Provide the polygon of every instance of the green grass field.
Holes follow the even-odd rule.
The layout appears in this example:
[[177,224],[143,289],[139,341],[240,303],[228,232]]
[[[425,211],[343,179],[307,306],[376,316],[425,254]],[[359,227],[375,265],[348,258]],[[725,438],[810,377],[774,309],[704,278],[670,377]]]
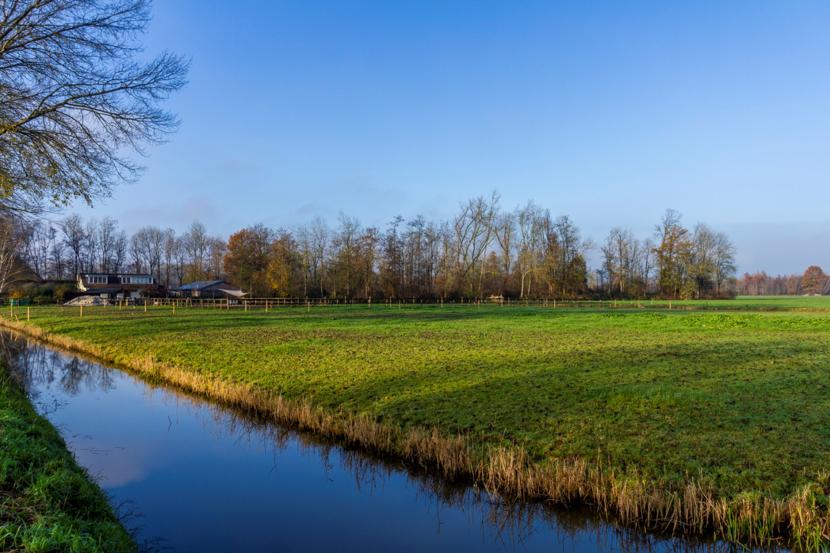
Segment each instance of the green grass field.
[[3,551],[16,551],[60,553],[110,553],[133,552],[137,549],[113,513],[102,492],[76,464],[58,433],[47,420],[37,415],[25,395],[8,375],[5,367],[0,367],[0,546]]
[[31,308],[31,324],[51,333],[101,347],[108,357],[129,364],[147,358],[213,379],[248,384],[336,412],[365,414],[377,421],[404,427],[438,428],[444,435],[464,434],[478,449],[518,446],[536,466],[574,458],[592,461],[619,475],[631,475],[667,490],[680,490],[692,480],[722,499],[785,499],[809,483],[812,514],[821,518],[818,532],[828,532],[827,499],[830,488],[830,297],[741,299],[719,302],[677,302],[700,310],[632,308],[602,309],[565,309],[485,306],[325,307],[249,311],[172,308],[86,308],[82,319],[77,308]]

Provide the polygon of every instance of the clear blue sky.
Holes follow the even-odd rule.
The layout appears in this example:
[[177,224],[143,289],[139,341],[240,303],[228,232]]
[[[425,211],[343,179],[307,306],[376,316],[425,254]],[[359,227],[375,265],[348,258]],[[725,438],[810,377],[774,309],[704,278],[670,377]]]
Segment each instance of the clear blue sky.
[[147,223],[183,230],[196,218],[215,234],[225,234],[254,223],[291,227],[319,215],[334,223],[340,210],[366,224],[383,226],[396,214],[441,218],[451,215],[463,199],[497,189],[506,208],[533,199],[556,214],[570,214],[587,236],[600,243],[612,225],[622,225],[646,237],[667,206],[679,210],[688,224],[701,220],[730,234],[738,246],[740,271],[800,272],[811,262],[830,267],[830,2],[811,2],[496,2],[202,1],[156,1],[151,32],[145,39],[148,55],[166,49],[192,57],[189,85],[169,104],[183,122],[169,143],[150,150],[140,182],[119,188],[92,210],[77,207],[84,216],[114,216],[129,232]]

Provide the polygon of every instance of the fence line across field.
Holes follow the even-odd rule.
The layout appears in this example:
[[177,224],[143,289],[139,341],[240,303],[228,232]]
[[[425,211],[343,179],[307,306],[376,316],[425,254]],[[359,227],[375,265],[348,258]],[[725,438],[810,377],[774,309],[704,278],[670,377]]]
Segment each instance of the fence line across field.
[[480,306],[521,307],[526,306],[560,308],[615,308],[619,307],[634,308],[657,307],[670,309],[679,307],[670,300],[581,300],[538,299],[530,300],[506,299],[500,301],[485,299],[455,300],[447,301],[410,298],[374,300],[370,299],[287,298],[214,299],[210,298],[152,298],[147,300],[147,305],[223,309],[261,309],[266,310],[279,307],[314,307],[355,306],[395,308],[409,306],[431,306],[435,307],[452,306],[476,307]]
[[[148,299],[110,300],[105,303],[69,305],[52,305],[68,315],[73,314],[81,318],[96,312],[128,310],[132,312],[159,313],[160,308],[172,315],[184,309],[200,310],[253,311],[270,312],[275,309],[286,308],[303,309],[308,312],[318,308],[361,307],[372,309],[391,309],[400,310],[415,307],[451,308],[456,307],[478,308],[485,307],[532,307],[554,309],[596,309],[611,310],[615,309],[672,310],[705,310],[711,308],[709,304],[679,305],[671,300],[570,300],[548,299],[525,300],[509,299],[497,300],[489,299],[456,300],[446,301],[424,300],[417,298],[373,300],[369,299],[287,298],[255,298],[237,299],[215,298],[146,298]],[[10,303],[7,312],[12,319],[19,319],[21,313],[27,320],[33,317],[32,309]]]

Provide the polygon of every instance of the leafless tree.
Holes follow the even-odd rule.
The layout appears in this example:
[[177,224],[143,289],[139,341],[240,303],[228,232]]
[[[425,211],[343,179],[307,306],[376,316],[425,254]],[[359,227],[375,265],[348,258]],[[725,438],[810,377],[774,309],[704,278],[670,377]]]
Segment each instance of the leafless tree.
[[164,53],[148,61],[139,61],[141,49],[137,37],[146,30],[149,22],[149,0],[0,0],[0,209],[33,212],[47,204],[62,205],[78,197],[90,202],[94,197],[105,194],[117,182],[134,178],[140,168],[125,155],[130,151],[141,152],[144,145],[160,141],[178,125],[175,117],[160,107],[161,102],[184,84],[187,63],[175,55]]
[[188,251],[183,237],[177,237],[175,243],[173,251],[174,261],[174,268],[175,280],[180,286],[185,280],[188,263]]
[[336,280],[333,289],[333,293],[336,297],[339,290],[349,299],[358,286],[359,271],[358,267],[359,255],[359,239],[361,228],[358,220],[341,213],[339,220],[339,226],[333,240],[332,264]]
[[63,241],[57,238],[55,229],[52,226],[51,231],[52,238],[51,240],[50,255],[49,255],[53,278],[60,280],[66,277],[65,245]]
[[[499,256],[500,264],[499,271],[504,279],[502,288],[506,284],[505,280],[509,278],[513,267],[513,256],[515,248],[516,232],[516,225],[515,214],[511,212],[506,212],[498,215],[495,222],[494,234],[499,251]],[[499,290],[500,296],[504,290]]]
[[164,232],[156,227],[151,226],[147,226],[138,230],[132,237],[130,245],[137,272],[147,272],[154,276],[157,280],[160,280],[160,271],[164,248],[165,240],[165,236]]
[[109,258],[112,265],[110,271],[115,272],[119,272],[124,269],[127,261],[128,247],[128,241],[126,233],[124,230],[118,230],[113,243],[113,249],[111,255]]
[[532,202],[528,202],[525,206],[517,210],[516,216],[519,238],[517,260],[517,268],[520,279],[520,288],[519,297],[524,298],[532,291],[533,278],[539,269],[545,254],[545,239],[544,234],[545,222],[549,217],[544,210]]
[[180,246],[180,242],[178,241],[174,230],[169,228],[164,231],[164,236],[163,253],[164,257],[163,266],[164,280],[163,285],[168,288],[172,286],[181,284],[179,281],[174,284],[173,277],[175,270],[175,262],[177,250]]
[[311,264],[313,276],[321,298],[325,293],[326,266],[325,262],[328,255],[329,247],[329,230],[325,222],[319,218],[315,218],[306,231],[308,235],[307,239],[309,244],[311,257]]
[[[470,291],[474,285],[481,283],[479,273],[479,283],[475,283],[472,277],[475,270],[479,265],[491,244],[494,235],[495,221],[498,211],[499,195],[494,191],[489,197],[477,197],[461,205],[461,211],[453,221],[454,240],[456,264],[456,277],[458,285]],[[480,284],[477,288],[480,295]]]
[[224,274],[223,266],[225,257],[227,250],[227,245],[226,241],[219,237],[208,237],[208,250],[206,271],[205,278],[221,278]]
[[561,216],[551,222],[547,216],[543,219],[544,237],[546,242],[543,273],[550,294],[563,297],[574,297],[583,294],[587,287],[587,269],[585,259],[586,251],[592,247],[591,242],[582,240],[578,228],[568,216]]
[[98,267],[98,262],[101,257],[99,250],[99,241],[98,224],[94,219],[90,219],[87,223],[84,231],[83,264],[83,270],[91,272],[96,271]]
[[616,227],[610,231],[601,250],[603,257],[603,273],[607,278],[606,288],[607,294],[632,297],[642,297],[647,291],[651,269],[651,251],[653,247],[650,243],[638,240],[630,230]]
[[405,239],[402,235],[401,226],[404,220],[402,216],[396,215],[390,222],[384,235],[380,248],[381,261],[379,265],[379,276],[380,286],[386,298],[400,298],[406,296],[406,283],[404,254],[405,244]]
[[714,248],[714,257],[713,261],[714,267],[715,293],[719,296],[723,294],[725,285],[734,275],[737,267],[735,259],[736,249],[727,235],[721,232],[717,232],[714,238],[715,243]]
[[25,258],[30,268],[38,275],[44,277],[50,274],[50,257],[52,245],[55,236],[55,232],[52,226],[42,221],[36,221],[31,224],[27,239],[24,245],[23,257]]
[[61,224],[61,228],[64,238],[64,243],[69,250],[71,256],[72,278],[75,278],[82,270],[81,264],[85,241],[86,240],[83,222],[78,215],[70,215],[63,220]]
[[187,233],[182,237],[182,243],[187,260],[187,265],[185,269],[186,278],[190,280],[199,280],[207,278],[207,271],[209,263],[210,243],[210,239],[204,226],[198,222],[194,222]]
[[117,223],[113,218],[106,217],[99,222],[98,229],[99,265],[101,272],[113,272],[117,271],[116,264],[113,257],[116,252],[116,243],[118,239],[118,228]]
[[22,219],[6,215],[0,218],[0,294],[7,292],[8,286],[14,282],[27,271],[27,267],[21,258],[25,244],[31,232],[30,226]]

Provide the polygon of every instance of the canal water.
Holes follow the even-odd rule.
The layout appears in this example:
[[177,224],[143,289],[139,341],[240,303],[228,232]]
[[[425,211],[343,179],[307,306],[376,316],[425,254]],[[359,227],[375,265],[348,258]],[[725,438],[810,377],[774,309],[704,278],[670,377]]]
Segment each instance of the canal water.
[[150,384],[126,372],[3,333],[0,340],[12,372],[30,396],[37,409],[59,429],[76,458],[103,487],[125,523],[146,550],[185,552],[465,552],[729,551],[720,543],[690,541],[630,532],[598,519],[586,510],[549,509],[540,504],[512,505],[468,486],[451,485],[416,468],[379,459],[267,423],[167,387]]

